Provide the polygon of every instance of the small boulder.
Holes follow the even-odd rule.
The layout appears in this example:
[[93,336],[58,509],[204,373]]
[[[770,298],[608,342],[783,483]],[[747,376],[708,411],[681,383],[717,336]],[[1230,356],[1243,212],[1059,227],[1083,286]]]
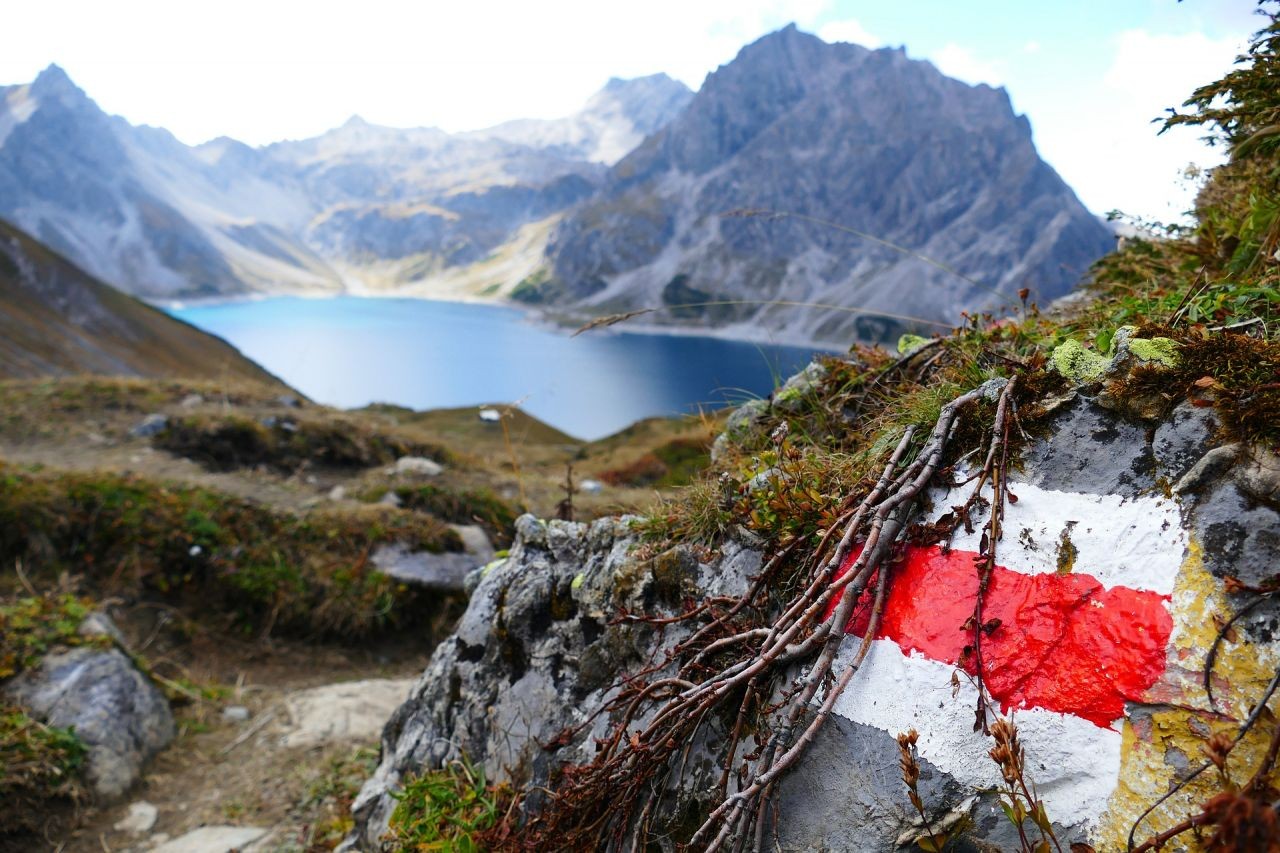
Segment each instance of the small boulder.
[[478,416],[481,421],[488,423],[498,423],[501,419],[501,414],[497,409],[489,408],[481,408],[478,413]]
[[487,562],[493,558],[495,550],[487,534],[482,526],[478,525],[449,524],[450,528],[458,535],[462,542],[466,553],[470,554],[477,558],[479,562]]
[[156,435],[165,430],[168,424],[168,416],[161,414],[155,413],[147,416],[130,430],[129,435],[135,438],[148,438]]
[[33,715],[49,725],[62,728],[72,727],[88,749],[84,778],[97,796],[108,801],[123,795],[140,776],[145,763],[174,739],[175,727],[168,701],[157,687],[119,650],[83,646],[46,656],[36,668],[25,671],[0,688],[6,698],[28,709]]
[[248,721],[251,715],[249,709],[243,706],[228,706],[223,709],[221,715],[223,719],[229,722],[242,723]]
[[186,395],[180,402],[180,406],[185,409],[190,409],[198,407],[204,403],[204,397],[197,393]]
[[114,828],[118,831],[138,835],[149,832],[157,822],[158,810],[156,806],[146,801],[138,801],[129,805],[127,816],[114,824]]
[[453,552],[439,553],[424,551],[410,551],[401,544],[378,547],[372,555],[373,564],[378,571],[405,584],[448,593],[459,593],[463,591],[466,575],[485,560],[473,554]]
[[343,501],[346,497],[346,488],[341,485],[336,485],[329,491],[328,496],[329,500],[335,502]]
[[443,467],[439,463],[425,457],[413,456],[406,456],[397,460],[394,467],[394,474],[434,477],[442,473]]

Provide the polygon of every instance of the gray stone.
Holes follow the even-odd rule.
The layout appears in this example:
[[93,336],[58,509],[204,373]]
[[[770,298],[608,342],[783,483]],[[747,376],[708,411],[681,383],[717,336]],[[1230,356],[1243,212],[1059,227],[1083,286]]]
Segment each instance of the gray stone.
[[482,526],[473,524],[469,525],[449,524],[450,528],[459,536],[466,552],[482,562],[487,563],[493,558],[495,551],[487,533]]
[[219,826],[204,826],[152,848],[150,853],[233,853],[265,836],[268,830],[254,827]]
[[387,491],[379,500],[379,504],[395,507],[399,507],[402,505],[402,501],[395,491]]
[[1172,491],[1176,494],[1186,494],[1197,491],[1230,469],[1235,463],[1241,451],[1240,444],[1228,444],[1208,450],[1173,486]]
[[1222,483],[1195,505],[1192,515],[1194,529],[1201,543],[1206,567],[1218,576],[1232,576],[1251,586],[1263,585],[1280,573],[1280,514],[1272,507],[1258,501],[1242,491],[1234,482],[1227,481]]
[[379,546],[372,555],[373,565],[382,573],[407,584],[444,592],[463,593],[467,575],[484,562],[476,554],[454,552],[436,553],[425,551],[411,551],[401,544]]
[[136,438],[147,438],[157,435],[167,427],[168,419],[166,415],[156,413],[149,415],[130,429],[129,436]]
[[424,457],[414,456],[406,456],[397,460],[394,467],[394,474],[404,475],[434,477],[443,472],[443,466],[433,460]]
[[1235,471],[1236,482],[1242,490],[1258,500],[1280,503],[1280,457],[1260,447],[1253,447]]
[[1020,479],[1041,488],[1098,494],[1116,494],[1132,498],[1153,485],[1154,461],[1150,447],[1146,442],[1146,426],[1129,422],[1102,408],[1089,398],[1081,396],[1054,414],[1051,424],[1051,437],[1037,441],[1023,454]]
[[242,723],[250,720],[251,714],[248,708],[243,706],[234,705],[225,707],[222,710],[221,715],[223,719],[229,722]]
[[752,427],[759,423],[769,411],[769,401],[759,399],[748,401],[737,408],[727,418],[723,432],[714,441],[710,454],[713,464],[721,459],[730,446],[742,439]]
[[274,398],[277,404],[287,408],[298,408],[302,405],[297,397],[293,395],[285,394]]
[[330,501],[335,502],[340,502],[346,499],[346,488],[342,485],[335,485],[330,490],[327,496]]
[[[604,519],[588,525],[557,521],[544,522],[527,515],[516,520],[517,536],[509,557],[492,565],[482,576],[454,636],[442,643],[408,700],[392,717],[383,734],[383,760],[355,806],[366,844],[375,845],[395,804],[389,795],[403,774],[465,754],[482,765],[492,779],[518,766],[526,779],[545,780],[556,763],[582,753],[584,737],[552,755],[537,744],[549,742],[567,725],[585,719],[583,709],[594,707],[620,669],[640,662],[648,630],[640,627],[608,625],[605,615],[619,605],[635,607],[657,593],[652,576],[637,568],[627,555],[634,542],[627,519]],[[699,564],[690,559],[691,583]],[[759,564],[742,558],[742,567]]]
[[153,828],[158,818],[158,809],[152,804],[146,801],[137,801],[129,805],[127,815],[113,825],[115,830],[137,835],[147,833]]
[[[376,850],[401,779],[464,754],[482,764],[491,779],[509,778],[519,785],[544,785],[559,766],[588,761],[612,721],[598,711],[617,693],[619,676],[663,658],[663,652],[687,638],[691,627],[678,621],[658,630],[649,625],[616,620],[620,611],[665,615],[707,596],[739,596],[762,569],[762,543],[741,531],[734,531],[714,554],[673,542],[657,553],[650,542],[639,552],[627,519],[605,519],[586,525],[519,517],[510,556],[471,574],[472,599],[453,636],[440,645],[422,678],[383,730],[382,761],[354,804],[357,829],[346,848]],[[1275,508],[1241,486],[1271,494],[1271,459],[1251,454],[1226,474],[1239,449],[1213,447],[1214,424],[1188,407],[1152,430],[1080,396],[1062,399],[1049,421],[1049,437],[1037,440],[1024,453],[1015,481],[1066,492],[1113,496],[1159,495],[1157,476],[1185,479],[1203,459],[1195,490],[1178,499],[1158,498],[1169,514],[1162,530],[1182,522],[1203,545],[1209,569],[1260,584],[1280,567],[1280,523]],[[852,722],[836,713],[776,790],[777,835],[784,850],[892,851],[909,847],[922,830],[899,774],[897,745],[887,731]],[[932,819],[966,824],[963,850],[1017,849],[1019,842],[992,792],[955,779],[922,759],[921,792]],[[694,813],[720,778],[715,751],[727,733],[712,719],[692,746],[677,800]],[[1279,608],[1260,608],[1242,631],[1268,641],[1280,632]],[[1083,837],[1083,826],[1055,828],[1064,847]]]
[[1156,428],[1152,443],[1156,474],[1171,484],[1179,481],[1214,445],[1218,422],[1212,409],[1196,407],[1187,402],[1183,402],[1174,408],[1167,419]]
[[193,393],[186,396],[181,400],[179,405],[185,409],[190,409],[195,408],[203,404],[205,400],[203,396],[197,393]]
[[773,406],[785,412],[795,412],[800,410],[807,396],[811,395],[828,373],[823,363],[814,361],[788,379],[773,395]]
[[126,645],[124,636],[106,613],[95,612],[90,614],[82,621],[77,630],[78,635],[90,637],[99,636],[110,638],[111,642],[122,647]]
[[145,762],[174,739],[175,726],[168,702],[160,691],[117,649],[104,650],[85,646],[47,656],[38,667],[21,674],[2,687],[4,695],[53,727],[72,727],[88,748],[85,777],[94,793],[105,800],[119,798],[140,776]]
[[[779,817],[776,828],[783,850],[819,850],[834,853],[890,853],[899,849],[898,838],[906,834],[912,840],[921,833],[920,819],[911,804],[898,767],[899,752],[896,740],[885,732],[832,715],[793,771],[781,780],[773,804]],[[930,811],[930,821],[939,821],[944,815],[933,811],[942,804],[962,803],[969,807],[971,792],[921,758],[920,796]],[[857,834],[848,832],[851,825],[860,828]]]

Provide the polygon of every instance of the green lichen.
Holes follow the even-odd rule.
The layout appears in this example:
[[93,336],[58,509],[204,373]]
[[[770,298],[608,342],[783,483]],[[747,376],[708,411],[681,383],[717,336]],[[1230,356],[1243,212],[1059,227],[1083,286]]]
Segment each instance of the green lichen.
[[1171,338],[1163,337],[1157,337],[1149,339],[1143,339],[1135,338],[1130,340],[1128,346],[1131,353],[1143,361],[1156,363],[1169,368],[1177,367],[1180,362],[1180,357],[1178,353],[1179,344]]
[[922,336],[907,333],[900,336],[897,343],[897,349],[898,353],[904,355],[928,342],[928,339]]
[[506,556],[493,560],[481,567],[480,572],[480,577],[485,577],[493,570],[504,564],[507,560]]
[[1077,381],[1086,382],[1093,382],[1101,380],[1111,363],[1111,360],[1087,349],[1078,340],[1070,339],[1054,348],[1050,360],[1054,369],[1064,376]]
[[583,585],[585,578],[585,573],[579,573],[572,579],[570,587],[573,592],[577,592]]

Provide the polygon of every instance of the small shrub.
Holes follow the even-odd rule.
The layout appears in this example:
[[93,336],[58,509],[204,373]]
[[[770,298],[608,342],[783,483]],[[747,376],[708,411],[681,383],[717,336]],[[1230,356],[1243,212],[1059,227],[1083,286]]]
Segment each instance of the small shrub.
[[671,488],[689,485],[710,463],[709,446],[706,441],[690,438],[677,438],[658,447],[627,465],[599,473],[600,479],[613,486]]
[[387,840],[395,845],[394,849],[409,851],[440,851],[444,853],[476,853],[485,849],[484,835],[495,828],[500,820],[509,791],[506,786],[488,786],[481,768],[463,759],[451,762],[440,770],[429,771],[407,782],[402,791],[395,795],[397,804],[390,820]]
[[81,796],[78,772],[86,752],[85,746],[71,730],[49,727],[29,717],[19,708],[0,704],[0,843],[39,832],[52,807],[73,802]]
[[23,597],[10,602],[0,602],[0,681],[13,676],[36,664],[45,653],[54,647],[110,643],[105,637],[78,634],[78,627],[93,608],[90,600],[64,594],[59,596],[54,595]]
[[106,474],[22,474],[0,464],[0,565],[21,560],[33,577],[53,578],[65,571],[104,593],[160,597],[189,606],[200,617],[222,612],[244,626],[359,639],[397,626],[434,618],[451,603],[403,585],[374,570],[369,555],[381,544],[401,543],[415,550],[462,550],[457,535],[432,517],[385,507],[331,510],[298,516],[204,489],[170,485],[130,476]]
[[358,468],[386,464],[406,455],[425,456],[444,463],[448,453],[438,446],[414,441],[402,436],[379,432],[342,419],[315,420],[282,418],[259,421],[240,416],[210,416],[200,415],[174,419],[152,440],[156,447],[193,460],[213,470],[230,470],[249,467],[266,466],[289,474],[306,464],[338,468]]
[[427,513],[446,522],[457,524],[478,524],[484,527],[495,543],[502,548],[510,544],[517,512],[512,506],[485,488],[454,490],[432,485],[398,487],[393,490],[403,508]]

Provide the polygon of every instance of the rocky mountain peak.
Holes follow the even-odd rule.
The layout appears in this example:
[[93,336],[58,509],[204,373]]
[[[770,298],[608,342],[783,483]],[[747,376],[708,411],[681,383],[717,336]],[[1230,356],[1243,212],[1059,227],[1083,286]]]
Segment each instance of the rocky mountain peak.
[[[966,309],[1001,306],[1025,285],[1043,302],[1063,294],[1112,243],[1111,236],[1035,151],[1027,121],[1013,112],[1007,92],[954,80],[897,49],[872,50],[853,44],[830,44],[790,26],[744,47],[733,61],[713,72],[680,115],[611,168],[602,191],[563,220],[549,242],[546,261],[553,272],[529,298],[536,303],[578,304],[584,311],[737,299],[830,303],[873,312],[861,318],[805,309],[750,308],[682,313],[684,322],[733,326],[742,333],[785,337],[797,341],[895,337],[903,323],[951,323]],[[741,208],[760,208],[808,218],[725,218],[722,214]]]
[[51,64],[39,73],[31,85],[30,92],[32,96],[43,100],[54,99],[60,99],[66,101],[88,101],[87,95],[72,80],[65,70],[56,64]]

